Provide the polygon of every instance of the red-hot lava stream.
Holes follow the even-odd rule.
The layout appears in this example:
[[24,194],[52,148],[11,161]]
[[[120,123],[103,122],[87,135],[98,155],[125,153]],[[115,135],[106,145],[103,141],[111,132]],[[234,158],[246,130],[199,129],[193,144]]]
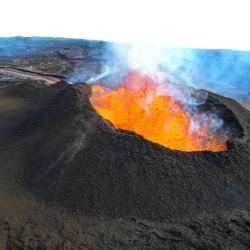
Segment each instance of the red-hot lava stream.
[[177,150],[188,151],[201,151],[205,150],[212,151],[223,151],[227,149],[226,138],[218,135],[211,136],[209,131],[210,127],[209,121],[203,122],[201,127],[197,130],[193,131],[191,127],[191,115],[185,111],[181,102],[173,98],[167,94],[158,94],[159,85],[154,81],[148,77],[143,76],[137,72],[130,72],[127,77],[125,83],[115,88],[111,88],[100,85],[92,85],[92,91],[91,102],[96,111],[103,117],[111,122],[115,128],[125,129],[136,132],[152,142],[158,143],[168,148]]

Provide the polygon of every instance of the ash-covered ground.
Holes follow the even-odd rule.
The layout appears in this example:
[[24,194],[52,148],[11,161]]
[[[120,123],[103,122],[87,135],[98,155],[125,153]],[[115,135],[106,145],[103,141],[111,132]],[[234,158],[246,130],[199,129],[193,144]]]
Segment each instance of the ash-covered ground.
[[[147,140],[132,132],[114,129],[111,123],[103,119],[93,108],[89,100],[90,86],[84,83],[68,84],[67,81],[88,79],[102,71],[100,60],[106,60],[102,53],[106,43],[76,40],[52,39],[42,39],[16,38],[2,41],[0,80],[0,120],[1,124],[0,135],[0,249],[250,249],[250,112],[234,100],[208,92],[208,98],[201,108],[206,109],[214,108],[218,116],[224,120],[225,126],[231,133],[227,152],[185,152],[170,150]],[[87,68],[86,74],[82,76],[83,66]],[[90,52],[94,47],[96,51],[95,56]]]

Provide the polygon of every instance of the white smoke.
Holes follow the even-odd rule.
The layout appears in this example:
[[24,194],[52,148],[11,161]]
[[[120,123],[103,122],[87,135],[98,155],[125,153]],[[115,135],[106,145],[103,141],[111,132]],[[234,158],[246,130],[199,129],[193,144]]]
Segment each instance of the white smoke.
[[[167,48],[143,45],[113,44],[112,48],[114,57],[108,59],[115,62],[112,63],[112,72],[117,75],[121,75],[125,77],[128,72],[133,71],[137,71],[142,75],[149,77],[157,84],[157,93],[160,95],[169,96],[181,103],[185,111],[190,114],[190,134],[197,133],[205,128],[207,131],[207,135],[205,138],[201,138],[201,144],[205,141],[217,134],[224,133],[223,124],[224,126],[223,120],[219,118],[216,114],[211,111],[201,113],[198,111],[198,107],[206,102],[208,95],[206,91],[197,91],[197,87],[202,85],[199,81],[199,76],[195,71],[196,61],[196,57],[192,50],[184,49]],[[152,101],[152,96],[149,95],[146,99],[146,103],[143,103],[144,110],[147,111]],[[113,86],[123,84],[124,79],[113,77],[117,81],[112,83]],[[136,90],[136,80],[134,83]],[[206,124],[206,129],[203,125]]]
[[107,65],[104,65],[104,66],[100,74],[95,74],[92,76],[87,80],[85,81],[90,84],[97,82],[103,78],[111,74],[112,74],[111,68]]
[[[159,94],[168,95],[186,104],[195,105],[199,105],[205,102],[208,95],[203,91],[199,96],[193,96],[193,88],[200,85],[195,83],[197,77],[198,78],[192,70],[190,65],[192,65],[194,60],[194,56],[191,50],[159,47],[146,45],[118,44],[113,44],[112,48],[116,61],[118,61],[119,68],[114,68],[113,72],[121,71],[122,72],[137,71],[141,74],[149,77],[159,84],[158,91]],[[119,84],[122,82],[116,82],[115,84]],[[114,62],[114,67],[117,67]]]

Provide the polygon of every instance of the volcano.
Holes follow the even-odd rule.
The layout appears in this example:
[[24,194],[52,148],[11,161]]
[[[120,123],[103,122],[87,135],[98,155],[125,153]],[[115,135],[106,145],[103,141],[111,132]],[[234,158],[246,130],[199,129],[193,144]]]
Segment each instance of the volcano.
[[[0,120],[1,124],[0,135],[1,148],[0,155],[0,198],[0,246],[5,249],[108,249],[108,245],[112,249],[227,249],[231,247],[246,249],[250,247],[250,216],[249,212],[250,194],[250,112],[234,100],[206,91],[207,100],[199,105],[199,113],[212,112],[223,121],[223,131],[226,131],[226,140],[222,142],[223,148],[212,150],[206,147],[201,150],[191,150],[169,147],[129,128],[118,126],[116,122],[102,113],[96,106],[95,86],[80,82],[70,85],[63,77],[50,84],[46,83],[57,76],[32,72],[36,77],[20,78],[16,79],[18,69],[15,69],[15,76],[0,88]],[[197,90],[193,93],[198,96],[205,90]],[[26,72],[22,70],[22,77]]]
[[[51,101],[45,105],[36,109],[32,108],[21,122],[4,125],[3,141],[10,141],[15,144],[22,143],[19,147],[24,159],[24,178],[26,188],[36,195],[49,202],[54,202],[87,215],[122,216],[139,216],[143,218],[170,218],[193,214],[205,211],[209,212],[222,209],[243,208],[248,207],[250,201],[248,181],[249,177],[248,168],[250,162],[249,153],[249,112],[232,100],[210,94],[205,106],[216,108],[230,130],[233,138],[228,144],[228,150],[220,152],[211,152],[207,151],[191,153],[172,150],[146,140],[141,136],[130,131],[113,128],[111,123],[101,117],[93,108],[89,99],[91,88],[84,84],[77,84],[70,86],[57,84],[53,86],[47,86],[42,88],[19,86],[19,89],[9,87],[2,90],[2,98],[15,96],[23,94],[22,102],[27,103],[31,97],[37,100],[45,98]],[[1,119],[7,119],[7,113]]]
[[91,89],[89,85],[81,83],[72,86],[63,82],[53,85],[37,85],[33,83],[24,83],[17,86],[9,86],[0,90],[2,111],[1,116],[1,131],[2,159],[7,159],[11,155],[12,161],[19,163],[2,162],[2,171],[9,177],[8,171],[17,171],[17,179],[22,180],[19,184],[34,197],[54,206],[58,206],[83,216],[102,216],[112,218],[135,218],[143,220],[168,220],[184,218],[203,212],[212,213],[223,210],[242,209],[248,209],[250,201],[250,177],[249,130],[250,118],[249,111],[232,100],[210,93],[204,108],[216,107],[218,113],[224,120],[233,135],[226,151],[218,152],[203,151],[199,152],[183,152],[169,149],[145,139],[141,136],[130,131],[115,128],[112,124],[97,113],[90,102]]

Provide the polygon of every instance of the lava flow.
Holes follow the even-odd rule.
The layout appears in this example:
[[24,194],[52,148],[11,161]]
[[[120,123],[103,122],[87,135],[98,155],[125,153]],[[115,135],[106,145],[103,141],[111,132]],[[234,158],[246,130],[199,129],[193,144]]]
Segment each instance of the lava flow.
[[198,128],[192,129],[192,115],[184,109],[183,105],[180,101],[175,99],[169,94],[160,90],[160,84],[148,77],[136,72],[130,72],[127,77],[125,83],[115,88],[112,88],[101,85],[93,85],[90,100],[96,111],[103,117],[111,122],[115,128],[130,130],[141,135],[145,138],[153,142],[158,143],[168,148],[183,151],[201,151],[205,150],[212,151],[223,151],[227,149],[226,138],[210,131],[212,126],[209,120],[200,121]]

